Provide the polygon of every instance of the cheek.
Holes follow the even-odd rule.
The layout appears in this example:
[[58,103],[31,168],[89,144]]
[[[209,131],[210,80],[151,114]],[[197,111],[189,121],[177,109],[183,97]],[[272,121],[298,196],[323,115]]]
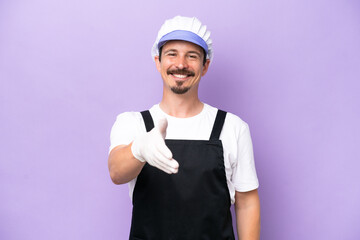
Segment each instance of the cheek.
[[162,62],[160,62],[158,58],[155,59],[156,67],[159,73],[160,72],[161,74],[162,70],[162,66],[163,66]]

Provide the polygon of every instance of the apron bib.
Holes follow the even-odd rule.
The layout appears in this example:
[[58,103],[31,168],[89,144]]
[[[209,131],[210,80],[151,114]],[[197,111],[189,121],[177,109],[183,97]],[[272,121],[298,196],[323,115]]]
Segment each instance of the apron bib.
[[[230,209],[231,203],[225,172],[222,143],[219,138],[226,115],[224,111],[218,110],[212,132],[209,140],[165,140],[166,144],[173,154],[173,158],[179,162],[179,169],[177,174],[168,174],[146,163],[137,178],[133,194],[133,205],[132,222],[129,240],[235,240],[234,236]],[[149,111],[140,112],[144,119],[146,130],[149,131],[155,126]]]

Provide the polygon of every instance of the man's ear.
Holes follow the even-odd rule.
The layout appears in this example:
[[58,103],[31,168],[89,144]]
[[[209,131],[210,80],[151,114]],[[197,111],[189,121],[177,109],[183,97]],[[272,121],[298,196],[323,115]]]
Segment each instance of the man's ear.
[[160,66],[161,62],[160,64],[159,56],[155,56],[154,58],[157,70],[160,72],[160,68],[161,70]]
[[204,76],[207,72],[209,67],[210,61],[211,60],[207,59],[203,67],[202,74],[201,76]]

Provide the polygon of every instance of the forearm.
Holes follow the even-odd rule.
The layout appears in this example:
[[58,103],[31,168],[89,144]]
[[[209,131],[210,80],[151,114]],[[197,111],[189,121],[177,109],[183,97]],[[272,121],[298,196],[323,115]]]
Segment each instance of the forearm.
[[239,240],[260,240],[260,203],[258,195],[257,190],[246,193],[242,193],[242,196],[236,199],[237,203],[235,206],[236,214],[236,223],[238,235]]
[[131,144],[125,145],[115,147],[110,153],[108,159],[108,164],[111,180],[116,184],[121,184],[126,183],[137,177],[143,167],[145,163],[141,162],[132,155],[131,148]]

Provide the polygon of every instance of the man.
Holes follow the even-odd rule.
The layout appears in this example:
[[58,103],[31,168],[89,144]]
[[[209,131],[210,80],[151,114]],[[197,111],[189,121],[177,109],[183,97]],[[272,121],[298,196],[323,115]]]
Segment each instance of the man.
[[111,131],[111,143],[108,163],[111,178],[115,184],[129,183],[130,194],[133,202],[133,212],[130,239],[165,240],[175,239],[184,240],[212,239],[217,240],[234,239],[230,209],[231,203],[235,203],[237,229],[240,240],[252,240],[259,239],[260,225],[260,206],[257,190],[258,184],[253,157],[252,145],[248,125],[235,115],[219,110],[200,101],[198,97],[198,88],[201,77],[206,74],[213,54],[210,33],[198,19],[178,16],[165,22],[161,28],[152,50],[152,55],[163,80],[163,97],[160,103],[153,106],[149,111],[140,112],[127,112],[119,115]]

